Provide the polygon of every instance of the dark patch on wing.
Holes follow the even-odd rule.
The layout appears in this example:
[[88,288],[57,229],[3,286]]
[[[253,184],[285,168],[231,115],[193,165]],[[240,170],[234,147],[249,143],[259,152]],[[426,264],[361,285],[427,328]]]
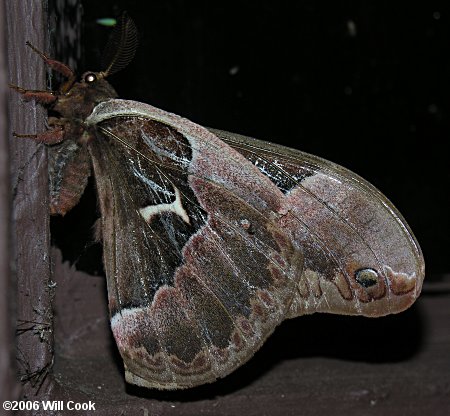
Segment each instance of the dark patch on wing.
[[286,194],[298,185],[302,181],[306,178],[315,174],[317,172],[306,165],[294,164],[284,161],[281,155],[271,154],[257,151],[252,149],[240,147],[239,146],[234,148],[240,153],[256,167],[275,184],[280,191]]
[[[111,303],[111,314],[115,313],[114,307],[120,308],[150,305],[157,290],[164,285],[173,286],[174,271],[183,263],[182,249],[190,238],[205,224],[207,213],[201,208],[195,195],[188,183],[188,167],[192,157],[192,150],[187,139],[171,127],[153,120],[140,117],[116,117],[100,123],[100,127],[107,130],[109,134],[101,134],[90,144],[94,158],[100,169],[96,174],[97,183],[101,182],[113,188],[102,192],[102,186],[98,186],[100,200],[104,200],[102,216],[106,217],[104,223],[113,224],[115,240],[109,254],[105,253],[105,262],[115,265],[115,271],[110,270],[108,274],[115,277],[115,292],[120,300],[115,304]],[[148,206],[172,203],[175,199],[175,187],[180,191],[182,204],[189,217],[189,224],[175,213],[166,211],[153,215],[150,221],[146,223],[139,210]],[[106,203],[111,197],[108,192],[114,195],[114,204]],[[124,141],[126,145],[120,142],[117,138]],[[102,177],[109,178],[110,183]],[[106,258],[109,255],[115,258]]]

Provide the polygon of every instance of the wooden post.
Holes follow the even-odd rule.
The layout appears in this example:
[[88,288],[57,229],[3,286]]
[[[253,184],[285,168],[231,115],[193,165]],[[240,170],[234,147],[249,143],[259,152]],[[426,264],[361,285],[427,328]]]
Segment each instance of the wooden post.
[[[13,305],[11,294],[13,290],[12,274],[11,223],[10,173],[9,168],[9,145],[8,141],[9,131],[7,101],[7,57],[4,51],[0,56],[0,402],[17,398],[20,389],[15,376],[14,355],[14,324],[12,315]],[[0,2],[0,25],[5,28],[5,13],[4,4]],[[5,31],[1,30],[0,35],[0,50],[6,51]]]
[[[12,301],[16,301],[15,310],[17,338],[17,369],[18,375],[23,384],[23,397],[28,397],[39,391],[44,392],[48,383],[47,375],[53,361],[53,322],[51,301],[53,293],[51,282],[49,252],[50,247],[49,230],[47,157],[45,148],[29,140],[13,138],[12,131],[29,134],[45,130],[45,110],[32,102],[27,103],[14,91],[9,91],[11,178],[11,188],[13,197],[12,236],[11,258],[15,258],[16,292]],[[6,18],[7,48],[9,68],[9,82],[29,89],[45,89],[45,69],[41,58],[24,44],[27,40],[40,49],[45,49],[46,15],[44,1],[22,1],[6,0]]]

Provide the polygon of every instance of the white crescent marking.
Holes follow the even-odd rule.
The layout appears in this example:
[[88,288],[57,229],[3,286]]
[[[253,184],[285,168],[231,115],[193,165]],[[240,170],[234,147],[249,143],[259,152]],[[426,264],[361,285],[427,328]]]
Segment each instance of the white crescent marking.
[[139,212],[146,222],[149,223],[154,215],[160,214],[164,212],[172,212],[178,215],[188,224],[190,224],[190,219],[182,205],[180,191],[174,186],[175,196],[175,201],[171,203],[166,203],[154,205],[150,205],[143,208],[139,209]]

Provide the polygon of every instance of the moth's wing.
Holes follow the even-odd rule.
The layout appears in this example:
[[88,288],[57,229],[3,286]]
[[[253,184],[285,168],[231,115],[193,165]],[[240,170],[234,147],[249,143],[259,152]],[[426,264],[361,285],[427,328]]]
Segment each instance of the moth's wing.
[[418,243],[402,216],[388,199],[372,185],[351,171],[329,161],[289,148],[218,130],[211,130],[219,137],[242,154],[263,173],[285,194],[284,211],[292,214],[285,224],[286,229],[304,253],[305,263],[302,276],[298,283],[296,296],[290,310],[290,317],[316,312],[325,312],[377,316],[400,312],[410,306],[420,293],[424,276],[424,260]]
[[97,129],[98,137],[89,144],[99,197],[102,219],[104,254],[112,328],[119,349],[125,364],[127,381],[139,385],[166,389],[190,387],[212,381],[229,373],[249,359],[289,311],[301,272],[302,257],[299,249],[292,244],[276,213],[283,205],[283,193],[265,176],[242,156],[205,129],[179,117],[140,103],[122,100],[111,100],[98,105],[86,122]]

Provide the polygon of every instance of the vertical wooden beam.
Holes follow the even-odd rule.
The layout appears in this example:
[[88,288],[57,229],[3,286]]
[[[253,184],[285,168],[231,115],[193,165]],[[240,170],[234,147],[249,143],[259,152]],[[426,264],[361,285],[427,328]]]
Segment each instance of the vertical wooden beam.
[[[11,167],[11,186],[13,198],[13,208],[12,225],[13,234],[12,255],[15,260],[16,273],[17,367],[18,374],[23,384],[23,396],[27,397],[39,391],[43,395],[49,382],[46,376],[53,360],[53,320],[51,303],[53,294],[50,269],[49,250],[50,246],[49,231],[47,159],[45,147],[29,140],[13,138],[10,131]],[[9,70],[9,82],[26,88],[37,89],[45,89],[45,70],[42,60],[29,48],[24,45],[27,40],[41,50],[46,50],[46,1],[25,0],[21,1],[5,0],[7,47]],[[27,134],[44,131],[45,127],[45,110],[32,102],[27,103],[14,91],[9,92],[9,106],[11,130]]]
[[[12,263],[11,258],[12,254],[11,245],[11,209],[10,186],[8,130],[9,130],[7,101],[7,64],[5,32],[1,29],[0,34],[0,76],[0,402],[2,403],[6,400],[13,400],[17,398],[19,391],[19,386],[15,377],[14,364],[14,337],[13,304],[11,296],[14,286],[12,280]],[[0,2],[0,26],[5,28],[5,14],[4,3]]]

